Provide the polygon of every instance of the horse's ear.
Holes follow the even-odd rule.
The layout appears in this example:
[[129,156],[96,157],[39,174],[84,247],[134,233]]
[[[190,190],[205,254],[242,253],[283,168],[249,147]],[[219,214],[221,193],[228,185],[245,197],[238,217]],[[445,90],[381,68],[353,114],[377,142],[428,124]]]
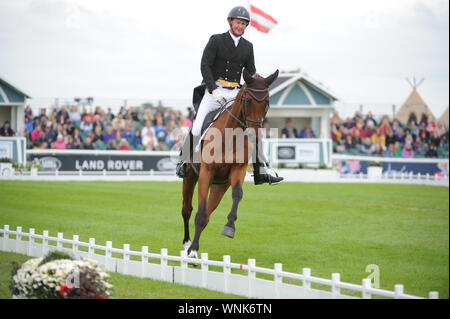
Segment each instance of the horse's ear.
[[250,84],[254,80],[253,78],[247,70],[248,69],[244,69],[243,71],[243,75],[244,81],[248,84]]
[[274,73],[266,78],[265,77],[265,82],[268,87],[276,80],[279,74],[279,70],[277,69]]

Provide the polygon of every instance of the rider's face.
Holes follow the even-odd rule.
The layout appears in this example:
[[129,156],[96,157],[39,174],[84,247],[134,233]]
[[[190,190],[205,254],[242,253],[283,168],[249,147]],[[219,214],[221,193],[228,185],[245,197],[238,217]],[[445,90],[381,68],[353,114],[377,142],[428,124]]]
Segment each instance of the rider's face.
[[247,26],[247,21],[246,21],[242,19],[237,19],[237,18],[235,19],[231,19],[230,25],[230,29],[234,36],[242,36]]

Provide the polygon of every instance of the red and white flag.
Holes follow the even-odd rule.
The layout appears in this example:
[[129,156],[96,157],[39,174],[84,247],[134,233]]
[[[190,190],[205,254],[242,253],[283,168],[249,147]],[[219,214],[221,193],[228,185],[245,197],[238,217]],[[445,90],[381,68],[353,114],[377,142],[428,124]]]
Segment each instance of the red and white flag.
[[271,16],[261,10],[257,8],[252,5],[250,5],[250,12],[251,18],[250,25],[254,27],[258,30],[262,32],[267,33],[277,24],[278,24],[276,20]]

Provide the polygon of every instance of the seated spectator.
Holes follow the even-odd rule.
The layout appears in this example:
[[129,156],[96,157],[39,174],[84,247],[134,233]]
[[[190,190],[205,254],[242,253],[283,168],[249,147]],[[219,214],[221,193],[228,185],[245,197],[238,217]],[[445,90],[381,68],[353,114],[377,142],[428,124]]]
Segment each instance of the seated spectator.
[[[340,133],[337,127],[337,125],[333,124],[331,126],[330,132],[332,141],[335,143],[338,143],[338,135],[340,135]],[[266,137],[265,135],[264,137]]]
[[429,146],[428,150],[426,152],[425,157],[428,158],[436,158],[438,157],[438,153],[437,153],[435,145],[432,142]]
[[154,128],[155,135],[157,139],[162,139],[164,142],[164,140],[166,136],[166,128],[163,124],[163,120],[162,117],[158,117],[157,120],[156,126]]
[[412,149],[412,145],[409,143],[405,143],[402,153],[402,157],[405,158],[414,158],[414,150]]
[[372,135],[371,140],[374,145],[378,143],[378,142],[382,144],[383,146],[383,148],[386,144],[386,140],[385,135],[382,134],[380,129],[378,128],[375,133],[375,134]]
[[115,139],[111,139],[108,141],[107,150],[116,150],[116,141]]
[[24,122],[24,126],[27,128],[28,132],[32,132],[34,130],[34,126],[32,122],[28,116],[25,116]]
[[386,136],[388,133],[388,132],[392,130],[392,128],[390,124],[389,118],[388,116],[384,116],[379,127],[380,130],[382,134]]
[[385,157],[389,158],[393,158],[397,157],[395,153],[395,150],[394,143],[390,143],[388,147],[386,152],[385,153]]
[[339,126],[343,124],[343,122],[339,115],[339,114],[337,110],[335,110],[333,114],[333,115],[330,120],[330,124],[333,125],[333,124],[337,126]]
[[106,133],[104,134],[103,141],[107,144],[108,144],[110,140],[116,140],[116,134],[113,130],[112,126],[107,126],[106,129]]
[[[126,127],[122,134],[122,137],[126,139],[128,143],[130,141],[134,135],[134,131],[130,125],[126,125]],[[119,146],[120,148],[120,145]]]
[[299,137],[300,138],[314,138],[316,137],[314,132],[311,128],[310,125],[306,125],[305,129],[301,130]]
[[90,137],[88,135],[85,140],[83,145],[83,149],[91,150],[95,149],[95,148]]
[[122,114],[119,113],[117,117],[112,121],[112,125],[113,129],[117,132],[121,129],[125,129],[125,120],[123,118]]
[[410,129],[411,134],[413,138],[414,141],[416,137],[420,136],[420,131],[419,127],[415,126],[414,127]]
[[129,112],[125,117],[125,128],[126,130],[128,126],[132,132],[134,133],[134,131],[136,127],[136,122],[133,120],[132,113]]
[[[390,144],[395,144],[396,140],[397,141],[393,131],[391,130],[390,130],[385,138],[385,143],[386,147],[389,147]],[[381,129],[380,132],[381,134]]]
[[163,139],[162,138],[158,138],[158,143],[154,149],[154,150],[159,151],[167,151],[168,149],[167,145],[165,144]]
[[42,123],[44,118],[47,119],[46,108],[42,108],[41,111],[40,115],[38,117],[40,123]]
[[3,126],[0,129],[0,136],[9,137],[11,137],[15,135],[15,132],[11,129],[9,121],[5,121]]
[[371,112],[369,111],[367,115],[366,114],[365,123],[366,127],[370,121],[371,122],[372,122],[375,128],[377,126],[377,122],[374,118]]
[[346,139],[341,139],[336,147],[336,152],[339,153],[344,153],[346,151],[345,140]]
[[358,131],[359,131],[360,135],[361,138],[365,138],[364,122],[362,118],[357,118],[356,126],[352,128],[351,135],[354,136],[355,136],[355,132]]
[[373,134],[377,133],[376,132],[375,125],[373,121],[372,120],[368,120],[366,126],[367,127],[365,131],[365,136],[371,138]]
[[69,119],[69,114],[65,105],[64,104],[58,112],[57,111],[56,118],[56,122],[64,124],[65,122],[65,121]]
[[133,136],[130,140],[130,145],[135,148],[141,147],[142,146],[141,135],[141,131],[137,130],[135,131]]
[[30,120],[33,119],[33,112],[30,106],[28,104],[25,109],[25,116],[27,116]]
[[424,113],[422,113],[419,123],[419,126],[422,128],[426,128],[428,125],[428,116]]
[[395,133],[396,139],[398,141],[402,144],[405,143],[405,135],[402,128],[398,128],[397,131],[397,133]]
[[87,114],[83,116],[82,121],[83,122],[89,121],[93,123],[95,122],[95,116],[92,111],[92,109],[89,109],[88,113]]
[[95,118],[93,114],[92,113],[88,113],[83,119],[81,123],[80,124],[80,128],[82,131],[87,133],[93,130],[93,124],[95,120]]
[[437,148],[439,148],[441,143],[441,139],[436,129],[433,133],[431,138],[430,139],[430,145],[433,144]]
[[141,135],[142,137],[147,136],[147,132],[148,130],[152,130],[154,136],[155,134],[155,133],[154,129],[152,125],[152,122],[149,120],[148,119],[145,123],[145,125],[142,129],[141,131]]
[[57,149],[66,149],[66,145],[64,141],[63,136],[62,134],[58,134],[57,139],[54,143],[54,147]]
[[94,144],[98,141],[104,141],[104,135],[103,137],[101,126],[96,126],[96,127],[93,133],[92,139],[92,143]]
[[296,128],[292,126],[292,120],[288,118],[285,122],[285,126],[282,130],[281,132],[281,136],[284,138],[297,138],[298,136],[298,132]]
[[111,123],[115,117],[115,116],[112,112],[111,108],[108,108],[108,112],[106,114],[106,119],[107,123]]
[[397,134],[399,130],[400,129],[404,130],[403,126],[398,119],[394,119],[393,123],[392,124],[392,130],[393,130],[395,134]]
[[95,131],[97,127],[100,127],[100,131],[103,131],[104,126],[100,119],[100,115],[95,115],[95,118],[93,124],[93,130]]
[[428,147],[427,143],[426,143],[421,140],[420,136],[417,136],[413,144],[412,143],[414,151],[417,152],[421,153],[426,151]]
[[124,138],[122,138],[119,145],[118,150],[129,150],[131,149],[126,139]]
[[157,144],[157,140],[152,129],[148,129],[147,131],[146,129],[146,135],[142,137],[142,144],[146,149],[147,150],[153,150],[154,148]]
[[417,126],[418,124],[418,122],[416,114],[413,112],[412,111],[409,115],[407,122],[409,123],[414,122],[414,125]]
[[360,131],[358,130],[357,130],[354,135],[353,137],[354,145],[355,143],[355,148],[360,149],[363,143],[362,139],[360,135]]
[[363,145],[361,147],[361,152],[365,154],[363,155],[372,155],[375,150],[375,146],[372,143],[370,138],[365,138],[364,141]]
[[372,154],[372,155],[377,156],[384,156],[385,149],[383,145],[379,142],[374,145],[374,150]]
[[346,136],[345,145],[345,149],[346,151],[350,151],[354,149],[355,149],[356,145],[354,140],[351,134]]
[[69,135],[67,136],[66,147],[68,149],[80,149],[81,147],[80,143],[71,136]]
[[[153,123],[153,118],[154,120],[153,114],[151,110],[151,109],[146,108],[143,115],[142,120],[145,124],[146,123],[149,121],[151,123]],[[143,132],[141,130],[141,135],[144,136]]]
[[347,130],[352,131],[350,130],[354,127],[354,123],[353,123],[351,118],[350,117],[346,117],[346,119],[344,123],[343,124],[343,125]]
[[402,150],[400,142],[396,141],[394,145],[394,151],[396,155],[396,157],[402,157]]
[[41,128],[41,125],[36,125],[34,129],[31,134],[31,138],[32,142],[36,141],[34,140],[40,137],[43,132]]
[[173,131],[172,126],[173,121],[170,121],[167,126],[166,129],[166,136],[164,140],[164,142],[168,147],[169,149],[174,145],[176,137],[175,136],[175,132]]
[[421,140],[428,144],[430,141],[428,133],[427,134],[426,130],[421,130],[420,134]]

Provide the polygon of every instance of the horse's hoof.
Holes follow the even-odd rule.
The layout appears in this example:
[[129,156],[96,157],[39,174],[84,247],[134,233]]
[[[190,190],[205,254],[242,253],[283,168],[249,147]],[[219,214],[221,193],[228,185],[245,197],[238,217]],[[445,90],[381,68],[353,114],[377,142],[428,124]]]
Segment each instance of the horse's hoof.
[[[197,251],[192,251],[188,254],[188,258],[193,258],[197,259],[198,258],[198,254]],[[198,267],[199,265],[200,264],[190,262],[188,263],[195,267]]]
[[234,229],[230,227],[225,225],[221,234],[226,236],[230,238],[234,238],[235,229],[234,231]]
[[188,249],[191,245],[191,241],[190,240],[188,241],[183,243],[184,250],[188,250]]

